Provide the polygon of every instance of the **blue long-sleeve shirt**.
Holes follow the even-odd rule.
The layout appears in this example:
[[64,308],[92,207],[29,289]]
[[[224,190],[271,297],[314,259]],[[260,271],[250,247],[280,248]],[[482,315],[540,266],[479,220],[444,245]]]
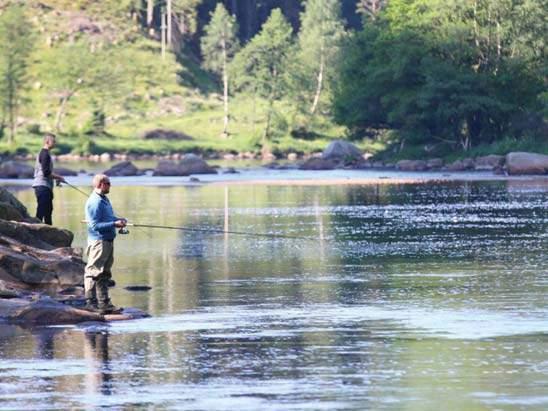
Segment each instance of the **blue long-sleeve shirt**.
[[87,200],[85,207],[85,212],[88,229],[88,241],[101,240],[106,240],[111,241],[116,237],[115,222],[119,218],[115,216],[111,203],[105,195],[101,195],[94,191]]

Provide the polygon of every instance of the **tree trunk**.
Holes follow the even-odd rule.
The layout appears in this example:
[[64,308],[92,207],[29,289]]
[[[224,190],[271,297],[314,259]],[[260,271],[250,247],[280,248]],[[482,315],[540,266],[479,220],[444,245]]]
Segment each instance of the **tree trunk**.
[[154,9],[154,0],[147,0],[147,19],[146,21],[147,27],[152,28]]
[[62,119],[64,115],[68,102],[72,96],[73,94],[74,93],[70,93],[62,97],[61,102],[61,103],[57,112],[55,123],[55,128],[56,132],[61,132],[62,130]]
[[227,60],[226,41],[223,35],[222,42],[223,68],[223,89],[224,111],[224,121],[223,134],[226,138],[228,135],[228,124],[229,120],[228,103],[228,83],[227,64]]
[[316,91],[313,102],[310,112],[313,114],[315,113],[318,105],[322,89],[323,83],[324,68],[325,62],[324,64],[324,59],[323,46],[320,52],[321,53],[320,58],[320,65],[318,74],[317,79],[317,86]]
[[167,0],[167,43],[170,47],[172,44],[172,0]]

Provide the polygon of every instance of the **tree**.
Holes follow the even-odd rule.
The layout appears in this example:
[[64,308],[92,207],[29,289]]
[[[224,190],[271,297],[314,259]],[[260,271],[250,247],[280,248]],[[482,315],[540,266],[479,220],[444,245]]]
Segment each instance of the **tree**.
[[382,9],[386,6],[387,0],[358,0],[356,7],[356,12],[362,15],[363,21],[370,20],[376,20],[378,16]]
[[538,19],[526,29],[518,21],[527,0],[518,1],[508,0],[467,2],[439,0],[392,0],[377,20],[365,25],[364,30],[352,38],[345,50],[341,62],[334,106],[336,118],[357,132],[366,128],[390,128],[398,131],[401,138],[420,143],[443,141],[466,150],[477,144],[489,143],[508,134],[514,117],[541,110],[540,95],[544,90],[541,57],[530,48],[523,50],[513,45],[520,39],[520,44],[539,44]]
[[205,33],[202,39],[201,47],[205,67],[222,76],[223,87],[224,117],[223,135],[228,135],[228,124],[229,120],[228,101],[228,62],[233,57],[239,46],[237,35],[238,29],[235,16],[230,16],[222,4],[218,3],[215,10],[211,15],[211,21],[205,28]]
[[25,16],[23,8],[15,5],[8,7],[0,16],[0,43],[2,47],[0,51],[0,93],[2,113],[2,121],[0,125],[0,129],[4,129],[6,118],[10,129],[9,140],[10,144],[14,142],[16,130],[16,120],[19,109],[24,100],[24,93],[28,82],[27,71],[29,64],[28,60],[32,50],[34,34],[31,24]]
[[301,28],[298,38],[299,48],[297,54],[297,58],[302,75],[300,76],[304,81],[297,82],[310,97],[310,113],[314,114],[317,110],[322,92],[332,78],[336,59],[337,59],[340,45],[345,33],[343,21],[340,16],[340,0],[308,0],[305,5],[305,10],[301,15]]
[[127,73],[124,73],[124,64],[127,59],[117,55],[117,50],[106,48],[98,48],[92,51],[89,44],[83,40],[71,44],[67,44],[52,50],[41,63],[41,72],[45,85],[59,97],[59,103],[54,126],[57,132],[62,131],[63,120],[72,99],[80,93],[93,97],[95,109],[103,110],[107,101],[112,97],[116,97],[126,82]]
[[291,48],[292,34],[291,27],[283,15],[280,9],[274,9],[267,20],[263,25],[260,32],[235,56],[232,66],[236,86],[241,89],[249,89],[256,90],[259,94],[267,99],[267,115],[265,129],[263,135],[263,147],[270,136],[270,129],[274,103],[283,95],[286,84],[286,59]]

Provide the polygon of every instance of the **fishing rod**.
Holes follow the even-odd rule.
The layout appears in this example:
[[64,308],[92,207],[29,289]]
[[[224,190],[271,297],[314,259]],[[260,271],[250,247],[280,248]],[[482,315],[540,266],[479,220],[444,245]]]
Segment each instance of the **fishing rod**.
[[65,180],[64,182],[60,182],[59,185],[64,184],[65,184],[70,187],[77,191],[83,195],[87,198],[89,197],[89,194],[85,192],[77,187],[71,184]]
[[227,234],[242,235],[256,237],[274,238],[291,239],[301,239],[310,240],[311,238],[299,236],[286,235],[280,234],[258,233],[245,232],[241,231],[234,231],[215,229],[204,229],[194,228],[182,226],[177,226],[157,225],[147,224],[127,223],[126,226],[131,226],[145,228],[149,228],[164,229],[184,231],[195,232],[200,232],[210,234]]
[[[131,223],[127,222],[126,227],[146,228],[163,229],[175,230],[193,232],[199,232],[209,234],[230,234],[257,237],[259,237],[289,239],[295,239],[312,240],[308,237],[294,236],[278,234],[260,233],[255,233],[239,231],[232,231],[216,229],[202,229],[183,226],[173,226],[161,225],[143,224]],[[129,234],[129,231],[122,227],[118,232],[121,234]],[[82,220],[81,223],[87,223],[87,220]]]
[[[214,229],[203,229],[180,226],[157,225],[147,224],[128,223],[125,225],[143,229],[144,228],[166,229],[193,232],[198,232],[210,234],[227,234],[242,235],[256,237],[270,238],[293,239],[311,240],[311,238],[299,236],[294,236],[277,234],[259,233],[254,233],[238,231],[230,231]],[[89,195],[75,186],[65,181],[64,183],[82,194],[87,198]],[[129,234],[128,230],[123,227],[118,231],[121,234]],[[88,222],[82,219],[82,223],[86,223]]]

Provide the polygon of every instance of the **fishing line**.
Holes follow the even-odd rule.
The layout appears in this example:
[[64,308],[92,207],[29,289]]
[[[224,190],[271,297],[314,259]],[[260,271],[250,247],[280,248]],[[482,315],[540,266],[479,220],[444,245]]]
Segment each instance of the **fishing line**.
[[194,228],[182,226],[175,226],[159,225],[145,224],[129,223],[126,225],[131,226],[149,228],[165,229],[185,231],[195,232],[199,232],[211,234],[229,234],[250,236],[259,237],[274,238],[293,239],[297,239],[312,240],[308,237],[295,236],[279,234],[259,233],[255,233],[239,231],[234,231],[214,229],[204,229]]

